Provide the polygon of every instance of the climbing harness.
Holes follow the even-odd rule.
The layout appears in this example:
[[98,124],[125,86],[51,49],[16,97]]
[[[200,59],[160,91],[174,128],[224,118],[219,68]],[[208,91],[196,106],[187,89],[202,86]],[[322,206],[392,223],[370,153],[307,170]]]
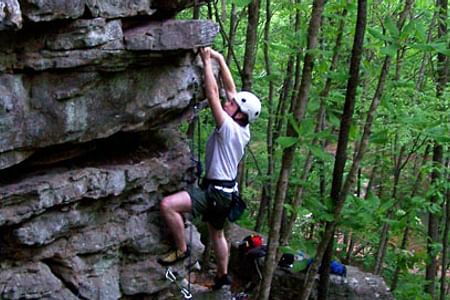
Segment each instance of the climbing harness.
[[180,291],[184,298],[185,299],[191,299],[192,297],[192,295],[189,289],[187,289],[179,284],[175,275],[173,271],[172,273],[171,267],[167,268],[165,275],[167,279],[175,284]]

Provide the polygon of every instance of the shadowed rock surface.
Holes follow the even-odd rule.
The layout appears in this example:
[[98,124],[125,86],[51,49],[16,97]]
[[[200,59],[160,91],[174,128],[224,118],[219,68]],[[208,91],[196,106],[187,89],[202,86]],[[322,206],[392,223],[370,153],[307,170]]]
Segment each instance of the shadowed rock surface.
[[[27,22],[19,32],[5,31],[0,32],[0,57],[0,170],[21,162],[38,149],[56,144],[77,143],[108,137],[120,131],[139,131],[169,123],[187,109],[194,100],[201,97],[201,71],[197,64],[197,47],[210,45],[218,31],[217,25],[209,21],[151,20],[153,12],[139,9],[140,14],[146,15],[145,19],[132,19],[136,14],[135,8],[149,5],[148,1],[86,1],[91,4],[100,7],[121,3],[116,9],[128,8],[125,15],[131,18],[111,20],[101,17],[62,20],[42,23],[52,16],[48,11],[57,13],[59,8],[66,14],[73,15],[70,10],[80,6],[85,7],[85,1],[39,1],[39,3],[22,7],[22,13],[28,20],[41,21],[40,23]],[[47,17],[46,20],[29,18],[28,10],[37,10]],[[6,8],[16,7],[6,1]]]

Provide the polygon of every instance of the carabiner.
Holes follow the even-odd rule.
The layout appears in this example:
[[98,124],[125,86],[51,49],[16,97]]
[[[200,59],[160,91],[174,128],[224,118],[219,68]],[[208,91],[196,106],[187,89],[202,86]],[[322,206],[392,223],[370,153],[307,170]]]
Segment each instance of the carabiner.
[[167,270],[165,275],[167,279],[171,281],[172,282],[176,282],[176,277],[171,270],[170,266]]
[[192,294],[187,289],[183,287],[181,290],[182,295],[183,293],[184,299],[190,299],[192,298]]

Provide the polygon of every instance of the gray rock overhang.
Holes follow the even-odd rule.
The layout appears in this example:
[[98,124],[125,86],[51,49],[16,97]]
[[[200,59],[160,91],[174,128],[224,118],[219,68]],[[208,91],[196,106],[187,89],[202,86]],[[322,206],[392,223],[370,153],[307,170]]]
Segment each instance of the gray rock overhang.
[[211,45],[219,30],[218,25],[208,20],[177,20],[155,21],[142,21],[130,28],[124,29],[123,21],[119,19],[109,20],[103,18],[83,19],[58,24],[58,26],[37,26],[32,30],[14,33],[8,32],[0,32],[1,49],[0,72],[7,73],[14,73],[26,71],[39,71],[78,68],[106,71],[119,71],[124,70],[131,65],[147,65],[160,62],[162,57],[175,56],[181,57],[187,52],[192,52],[199,47]]
[[201,97],[201,69],[196,63],[198,47],[211,45],[218,30],[217,24],[208,20],[190,20],[142,21],[125,24],[119,19],[94,18],[65,21],[57,26],[39,25],[31,31],[23,29],[20,33],[0,32],[2,54],[0,61],[0,108],[0,162],[0,169],[8,168],[26,159],[39,148],[66,143],[81,143],[110,136],[120,131],[137,131],[164,124],[169,116],[173,117],[188,108],[193,99]]
[[93,18],[99,17],[111,19],[123,18],[137,16],[155,16],[159,14],[172,16],[183,9],[191,7],[195,5],[201,5],[209,1],[181,0],[123,0],[119,1],[111,0],[73,0],[69,1],[53,0],[42,0],[38,1],[28,0],[2,0],[0,3],[0,30],[20,30],[25,23],[49,22],[50,21],[82,18],[86,16]]

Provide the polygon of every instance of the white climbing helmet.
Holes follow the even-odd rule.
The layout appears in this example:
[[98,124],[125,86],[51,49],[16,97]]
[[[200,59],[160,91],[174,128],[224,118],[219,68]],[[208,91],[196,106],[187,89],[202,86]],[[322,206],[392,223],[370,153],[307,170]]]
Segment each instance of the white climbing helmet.
[[261,103],[259,99],[252,93],[246,91],[242,91],[238,93],[237,93],[234,99],[238,105],[240,109],[241,112],[245,113],[248,117],[248,121],[251,123],[255,121],[259,116],[261,112]]

